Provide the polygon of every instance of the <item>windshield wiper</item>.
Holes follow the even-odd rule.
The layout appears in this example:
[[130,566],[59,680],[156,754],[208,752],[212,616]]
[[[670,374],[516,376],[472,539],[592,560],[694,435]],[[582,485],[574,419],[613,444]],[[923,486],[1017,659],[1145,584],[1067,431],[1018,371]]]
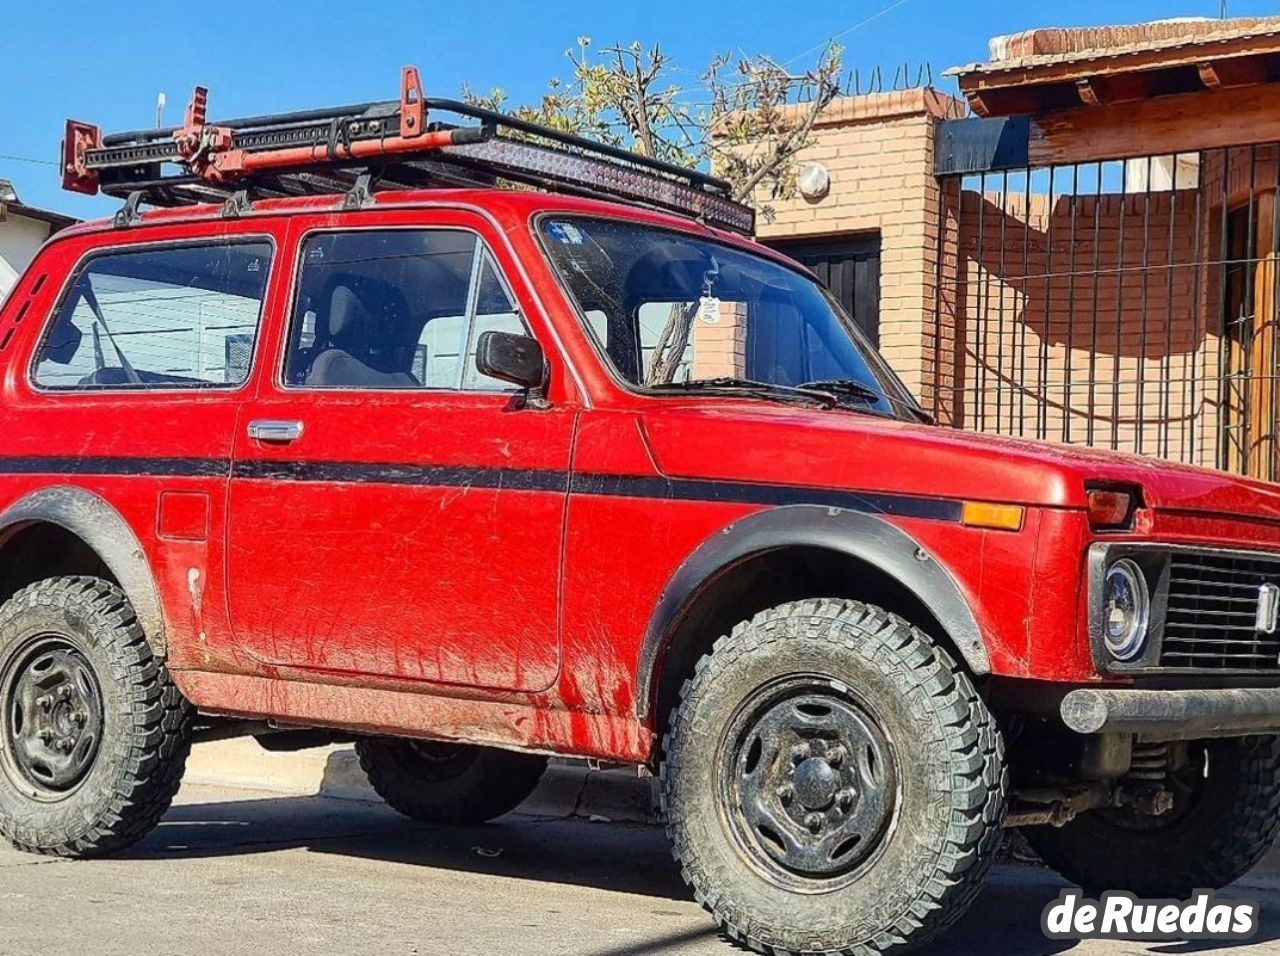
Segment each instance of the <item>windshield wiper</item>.
[[783,401],[802,401],[809,404],[816,403],[825,408],[835,407],[839,400],[830,392],[804,386],[791,386],[733,377],[717,377],[679,382],[654,384],[647,387],[656,391],[738,391]]
[[919,420],[928,424],[936,423],[934,417],[913,404],[886,393],[882,393],[859,381],[852,379],[832,379],[806,382],[800,388],[819,390],[875,404],[883,400],[897,408],[904,409]]
[[856,380],[846,379],[817,380],[804,383],[799,387],[809,389],[821,390],[836,393],[842,396],[863,399],[877,404],[884,396],[874,389]]

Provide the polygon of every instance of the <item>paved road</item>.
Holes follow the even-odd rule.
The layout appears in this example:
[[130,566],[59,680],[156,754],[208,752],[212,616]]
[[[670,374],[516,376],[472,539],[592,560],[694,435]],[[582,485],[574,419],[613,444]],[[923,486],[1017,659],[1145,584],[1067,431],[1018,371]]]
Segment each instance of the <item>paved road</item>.
[[[188,786],[160,828],[140,848],[125,857],[91,863],[48,861],[0,849],[0,955],[235,956],[401,954],[554,954],[558,956],[645,956],[662,953],[721,956],[737,952],[719,939],[683,888],[660,832],[640,827],[513,817],[491,827],[441,830],[403,821],[382,806],[316,797],[288,797]],[[1213,948],[1214,944],[1051,943],[1038,933],[1039,912],[1061,885],[1043,871],[1008,866],[999,868],[969,917],[934,952],[934,956],[999,953],[1183,953]],[[1264,926],[1258,940],[1230,952],[1280,954],[1280,888],[1246,887],[1236,892],[1262,901]]]

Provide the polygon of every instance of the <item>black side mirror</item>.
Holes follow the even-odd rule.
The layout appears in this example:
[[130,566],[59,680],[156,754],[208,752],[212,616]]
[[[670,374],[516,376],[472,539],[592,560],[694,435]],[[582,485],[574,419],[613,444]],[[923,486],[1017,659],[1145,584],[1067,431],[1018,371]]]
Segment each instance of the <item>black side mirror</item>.
[[542,393],[546,382],[547,370],[543,352],[538,342],[530,336],[494,331],[488,331],[481,334],[477,342],[476,365],[479,373],[520,386],[527,390],[527,402],[536,408],[546,406]]

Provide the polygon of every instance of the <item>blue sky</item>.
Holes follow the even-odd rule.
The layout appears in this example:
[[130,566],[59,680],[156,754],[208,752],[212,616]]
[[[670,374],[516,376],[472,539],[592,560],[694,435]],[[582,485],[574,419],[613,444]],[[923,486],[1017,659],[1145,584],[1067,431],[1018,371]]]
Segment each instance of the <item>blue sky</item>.
[[[465,81],[480,91],[501,85],[514,100],[535,98],[549,76],[566,74],[563,52],[582,34],[597,44],[659,41],[673,55],[690,87],[713,54],[734,48],[788,62],[842,32],[847,65],[865,74],[879,65],[890,78],[899,63],[931,63],[936,76],[949,66],[986,58],[987,37],[1034,27],[1130,22],[1169,17],[1218,15],[1220,0],[1112,0],[1106,3],[1063,4],[1058,0],[848,0],[838,3],[761,2],[757,0],[594,0],[590,3],[493,0],[442,3],[407,0],[261,0],[209,5],[123,0],[74,10],[53,2],[21,4],[7,16],[5,54],[0,59],[0,177],[13,180],[23,201],[83,216],[107,214],[118,203],[61,193],[54,161],[66,116],[92,121],[109,131],[153,125],[157,91],[167,93],[166,123],[177,123],[195,84],[208,85],[212,118],[396,97],[399,66],[412,62],[420,68],[428,95],[453,96]],[[1280,14],[1280,0],[1229,0],[1232,16]]]

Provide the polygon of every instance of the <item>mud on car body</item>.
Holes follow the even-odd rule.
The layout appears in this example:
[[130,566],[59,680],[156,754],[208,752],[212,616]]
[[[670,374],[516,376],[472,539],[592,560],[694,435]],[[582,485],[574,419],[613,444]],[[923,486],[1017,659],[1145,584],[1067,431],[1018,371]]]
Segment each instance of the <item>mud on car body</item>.
[[[965,912],[1008,826],[1020,826],[1046,861],[1086,888],[1171,897],[1232,882],[1262,856],[1276,834],[1280,714],[1280,494],[1275,487],[1212,471],[936,428],[809,272],[749,240],[750,219],[709,176],[639,160],[466,106],[426,100],[408,73],[400,102],[209,125],[198,97],[188,127],[106,137],[82,123],[68,128],[68,186],[131,197],[119,217],[62,231],[40,252],[0,313],[0,833],[29,851],[94,857],[143,837],[170,804],[193,738],[249,732],[278,748],[352,736],[374,787],[399,811],[423,820],[476,823],[509,812],[535,787],[549,753],[630,762],[654,771],[675,855],[693,891],[731,938],[769,952],[884,952],[928,941]],[[455,178],[520,178],[543,191],[438,185],[441,167]],[[444,108],[480,125],[426,123]],[[350,191],[312,172],[327,161]]]

